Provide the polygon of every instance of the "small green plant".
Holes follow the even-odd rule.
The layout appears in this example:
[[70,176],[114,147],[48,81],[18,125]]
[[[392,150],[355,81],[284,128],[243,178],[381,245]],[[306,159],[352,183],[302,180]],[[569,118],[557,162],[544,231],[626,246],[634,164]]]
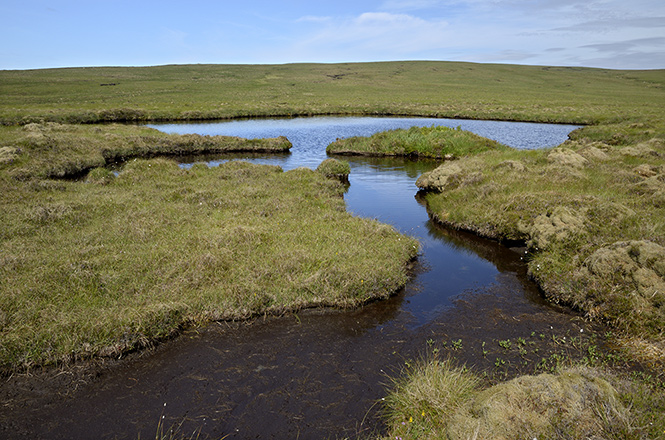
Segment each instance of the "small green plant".
[[452,343],[452,349],[454,350],[458,350],[462,349],[463,345],[462,343],[462,339],[457,339],[459,340],[453,340]]
[[506,339],[508,340],[500,340],[498,345],[506,350],[508,350],[510,349],[512,344],[510,339]]
[[482,353],[483,357],[487,357],[488,353],[489,353],[487,349],[486,348],[486,343],[484,340],[482,343]]

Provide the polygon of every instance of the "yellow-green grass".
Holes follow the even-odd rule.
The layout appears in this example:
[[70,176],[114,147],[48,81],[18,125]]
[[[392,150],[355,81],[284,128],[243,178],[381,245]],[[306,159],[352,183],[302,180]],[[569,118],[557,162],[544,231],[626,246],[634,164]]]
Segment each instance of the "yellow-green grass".
[[404,156],[416,158],[420,157],[451,160],[457,157],[476,154],[492,149],[500,149],[507,150],[507,147],[497,142],[460,129],[455,129],[444,126],[434,126],[430,127],[412,127],[408,129],[398,129],[381,132],[368,137],[361,136],[339,139],[328,146],[326,151],[330,154],[377,156]]
[[378,222],[351,216],[345,209],[342,183],[305,168],[284,172],[278,167],[229,162],[213,169],[201,164],[185,171],[170,159],[131,160],[117,177],[107,170],[93,170],[85,181],[37,179],[18,181],[11,177],[11,165],[0,173],[0,363],[3,371],[98,355],[113,355],[145,346],[173,334],[182,326],[215,320],[238,319],[317,306],[350,307],[391,295],[407,281],[407,263],[418,253],[417,242]]
[[630,71],[578,68],[522,66],[431,61],[325,64],[252,65],[193,65],[142,67],[111,67],[0,71],[0,122],[19,123],[50,121],[63,122],[90,122],[130,120],[233,118],[247,116],[282,116],[324,114],[389,114],[572,123],[605,123],[625,120],[646,121],[654,114],[660,114],[664,97],[665,75],[662,70]]

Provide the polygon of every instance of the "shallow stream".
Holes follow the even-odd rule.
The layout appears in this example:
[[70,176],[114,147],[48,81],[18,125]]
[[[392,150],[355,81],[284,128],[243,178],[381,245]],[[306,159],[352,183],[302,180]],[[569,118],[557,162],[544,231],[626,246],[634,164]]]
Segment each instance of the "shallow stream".
[[[243,323],[216,323],[205,328],[186,331],[181,337],[105,370],[83,382],[77,382],[78,390],[64,397],[40,395],[39,390],[17,382],[14,398],[0,410],[0,438],[152,438],[159,428],[176,427],[186,439],[196,430],[202,438],[310,439],[356,437],[382,431],[381,401],[392,378],[418,359],[439,352],[500,377],[533,370],[547,348],[518,356],[499,347],[498,341],[521,338],[539,345],[555,336],[589,334],[586,324],[571,312],[545,304],[536,286],[527,277],[523,249],[511,249],[466,233],[444,229],[431,222],[425,209],[417,200],[415,181],[421,173],[438,165],[433,161],[344,157],[351,163],[350,186],[345,196],[348,211],[390,223],[403,232],[417,237],[422,243],[422,252],[410,283],[394,297],[351,311],[311,310],[287,316],[262,318]],[[466,129],[518,148],[537,148],[559,145],[575,126],[433,119],[331,117],[278,120],[251,120],[204,124],[152,125],[167,132],[233,135],[250,138],[286,135],[293,144],[292,153],[277,155],[242,155],[237,158],[282,166],[286,170],[301,166],[314,168],[326,158],[325,147],[337,138],[413,126],[446,125]],[[212,167],[218,159],[204,158]]]

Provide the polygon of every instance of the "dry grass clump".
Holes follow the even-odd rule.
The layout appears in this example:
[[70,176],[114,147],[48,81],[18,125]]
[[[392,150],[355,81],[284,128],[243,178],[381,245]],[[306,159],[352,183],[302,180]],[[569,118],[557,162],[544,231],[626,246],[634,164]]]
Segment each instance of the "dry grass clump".
[[480,383],[479,379],[465,368],[456,368],[450,360],[432,360],[421,362],[407,370],[401,378],[394,380],[393,388],[385,399],[386,415],[391,438],[436,438],[436,434],[446,427],[460,408],[468,404],[477,391]]
[[483,389],[479,385],[479,380],[465,368],[455,368],[450,361],[442,362],[435,360],[420,365],[408,371],[402,379],[398,380],[385,401],[389,422],[389,435],[385,438],[414,439],[518,439],[623,438],[641,438],[632,424],[632,416],[628,408],[622,403],[620,393],[605,379],[601,378],[598,372],[588,369],[572,368],[553,374],[541,374],[537,376],[524,376]]

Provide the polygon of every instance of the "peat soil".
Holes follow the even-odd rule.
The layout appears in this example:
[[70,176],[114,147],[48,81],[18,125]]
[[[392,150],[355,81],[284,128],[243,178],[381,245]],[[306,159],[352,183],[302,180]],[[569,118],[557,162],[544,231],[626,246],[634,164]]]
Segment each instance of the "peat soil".
[[[490,383],[522,374],[532,374],[544,366],[543,359],[582,356],[584,344],[597,343],[594,329],[572,311],[546,304],[526,273],[522,249],[510,249],[499,244],[427,222],[429,231],[492,263],[499,271],[493,283],[443,299],[444,307],[430,307],[438,312],[423,319],[409,307],[422,291],[417,274],[403,290],[391,298],[352,310],[312,309],[277,317],[262,317],[244,322],[222,322],[183,331],[181,335],[152,349],[117,359],[105,359],[37,370],[0,379],[0,439],[107,439],[168,438],[173,432],[176,438],[298,439],[361,438],[384,431],[381,401],[393,379],[415,362],[432,356],[451,357],[481,374]],[[414,270],[425,274],[430,269],[421,261]],[[437,281],[445,291],[446,274]],[[575,339],[573,345],[562,343],[566,337]]]

